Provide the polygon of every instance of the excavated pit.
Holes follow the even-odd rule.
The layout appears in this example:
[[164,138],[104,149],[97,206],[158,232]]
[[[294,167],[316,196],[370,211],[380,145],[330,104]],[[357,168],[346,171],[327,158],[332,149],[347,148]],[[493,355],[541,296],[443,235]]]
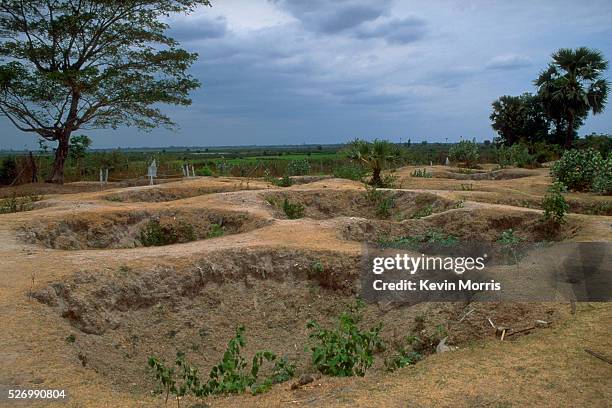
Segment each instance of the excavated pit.
[[117,248],[130,248],[142,246],[164,245],[176,243],[181,243],[250,231],[268,224],[268,220],[254,216],[249,213],[196,208],[180,209],[101,212],[81,212],[62,218],[34,221],[21,228],[19,234],[25,242],[44,246],[49,248],[68,250]]
[[225,183],[217,185],[202,187],[178,187],[172,188],[168,187],[158,188],[149,188],[149,187],[132,190],[124,191],[107,195],[103,199],[113,202],[163,202],[172,201],[189,198],[202,195],[227,192],[247,190],[252,188],[245,182],[235,182],[233,183]]
[[[309,352],[303,350],[308,343],[307,321],[313,319],[328,327],[333,325],[337,316],[354,304],[357,290],[359,257],[330,252],[298,252],[290,250],[252,249],[246,251],[228,250],[209,254],[187,269],[160,267],[138,270],[122,267],[115,270],[83,271],[34,293],[33,297],[52,308],[62,320],[69,322],[65,335],[73,338],[71,346],[74,359],[110,379],[117,388],[143,394],[153,389],[152,376],[146,367],[147,357],[154,355],[172,362],[178,350],[186,352],[188,359],[205,375],[211,367],[219,362],[227,344],[238,325],[245,325],[247,344],[244,355],[251,357],[256,350],[271,350],[297,364],[297,375],[313,371]],[[397,346],[403,345],[407,336],[420,336],[419,351],[424,355],[433,353],[441,335],[448,337],[447,344],[461,346],[465,343],[494,336],[487,319],[492,319],[496,324],[518,328],[537,319],[553,322],[559,319],[558,307],[552,305],[481,303],[423,303],[411,306],[391,307],[368,303],[363,310],[362,326],[370,327],[383,322],[382,337],[388,348],[378,353],[372,370],[383,372],[383,360],[394,353]],[[318,262],[323,268],[312,268]],[[465,317],[468,308],[473,310]]]
[[526,169],[515,168],[511,169],[504,169],[489,171],[473,170],[469,173],[450,170],[447,172],[437,174],[433,177],[442,178],[462,180],[506,180],[522,178],[537,175],[538,173],[532,170]]
[[389,240],[410,236],[421,236],[433,231],[446,235],[451,235],[461,242],[474,242],[489,243],[499,240],[503,232],[512,229],[513,233],[523,242],[537,242],[551,240],[559,241],[570,238],[579,231],[579,225],[574,222],[563,224],[553,237],[541,220],[541,214],[536,212],[514,211],[507,210],[503,212],[493,209],[475,208],[467,209],[459,208],[439,213],[420,219],[411,219],[400,222],[366,219],[346,219],[341,222],[338,228],[339,237],[346,240],[375,242],[382,239]]
[[274,209],[274,217],[279,218],[288,218],[282,209],[285,198],[291,203],[304,205],[304,217],[316,219],[328,219],[338,217],[356,217],[372,219],[384,219],[398,221],[414,218],[418,218],[447,210],[457,205],[455,201],[443,198],[434,194],[417,192],[379,189],[374,193],[361,190],[324,190],[310,191],[290,190],[266,193],[262,196]]

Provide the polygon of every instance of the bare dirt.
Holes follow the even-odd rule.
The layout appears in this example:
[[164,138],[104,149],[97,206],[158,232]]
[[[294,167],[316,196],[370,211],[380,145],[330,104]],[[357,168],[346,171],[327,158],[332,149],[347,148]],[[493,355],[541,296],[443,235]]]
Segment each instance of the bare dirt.
[[[201,178],[158,185],[73,193],[71,186],[45,192],[44,200],[32,211],[0,215],[0,306],[2,313],[0,387],[5,388],[61,388],[69,391],[68,406],[163,406],[163,399],[149,395],[153,385],[145,360],[152,354],[171,361],[178,349],[186,352],[189,359],[205,373],[219,360],[237,325],[246,325],[247,355],[265,348],[287,356],[297,364],[297,376],[314,372],[305,348],[309,331],[304,326],[310,318],[331,325],[335,317],[354,303],[359,289],[359,266],[362,242],[440,231],[464,241],[475,240],[493,242],[510,227],[524,240],[534,242],[545,239],[537,206],[550,182],[546,169],[515,169],[467,174],[434,165],[432,178],[409,177],[414,167],[399,169],[399,188],[383,192],[394,201],[389,214],[381,215],[360,183],[336,179],[312,179],[288,188],[274,187],[262,181],[233,178]],[[368,304],[364,311],[364,325],[384,324],[382,336],[390,348],[377,356],[375,365],[364,378],[319,378],[307,385],[291,390],[291,382],[276,385],[268,394],[208,398],[206,404],[217,406],[606,406],[611,396],[612,366],[583,352],[586,347],[607,355],[612,352],[612,306],[606,303],[580,303],[572,315],[568,303],[422,303],[410,306]],[[612,241],[612,216],[574,213],[554,239],[568,241]],[[172,245],[144,247],[137,241],[143,227],[149,220],[193,225],[196,240]],[[416,364],[388,374],[381,363],[408,334],[432,340],[422,350],[428,357]],[[515,329],[528,328],[538,319],[550,322],[549,326],[526,331],[501,343],[487,320]],[[610,197],[574,193],[569,196],[581,207],[610,205]],[[278,204],[285,199],[305,205],[305,218],[289,221]],[[432,354],[441,327],[457,350],[441,354]],[[211,224],[226,226],[224,236],[210,237]],[[516,204],[515,200],[532,200],[534,208]],[[39,190],[30,186],[16,191],[25,195]],[[184,407],[197,402],[186,398]]]

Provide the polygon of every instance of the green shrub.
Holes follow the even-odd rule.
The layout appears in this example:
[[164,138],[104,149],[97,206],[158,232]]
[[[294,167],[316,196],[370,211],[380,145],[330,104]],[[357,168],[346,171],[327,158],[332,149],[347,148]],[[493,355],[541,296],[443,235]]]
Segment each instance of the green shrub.
[[517,244],[521,242],[521,238],[515,235],[513,229],[508,229],[503,231],[502,231],[501,235],[497,242],[502,245],[513,245]]
[[210,225],[209,231],[207,235],[207,238],[214,238],[223,236],[225,232],[225,230],[223,226],[219,224],[214,223]]
[[411,173],[411,177],[431,178],[432,178],[432,173],[427,172],[425,168],[421,169],[416,169]]
[[351,180],[360,181],[367,175],[367,170],[363,166],[353,163],[348,164],[337,167],[334,167],[333,172],[333,176],[337,178],[349,179]]
[[394,198],[391,196],[386,196],[378,202],[376,210],[376,215],[380,218],[389,218],[391,215],[391,209],[394,207],[395,203]]
[[196,170],[195,172],[197,176],[213,176],[213,173],[211,169],[207,166],[206,166]]
[[557,181],[550,186],[547,193],[544,197],[542,202],[542,206],[544,210],[543,218],[545,222],[554,225],[558,225],[565,222],[564,218],[569,208],[569,206],[562,194],[565,190],[565,186]]
[[463,140],[458,143],[453,145],[449,150],[449,156],[450,160],[458,162],[464,162],[467,167],[471,168],[478,162],[479,158],[479,149],[477,143],[474,141]]
[[536,157],[529,153],[529,147],[522,143],[516,143],[509,147],[503,145],[498,147],[495,149],[497,163],[501,169],[509,166],[524,167],[531,167],[537,164]]
[[290,161],[287,167],[286,171],[289,176],[294,176],[305,175],[310,174],[311,166],[308,160],[304,159],[305,160],[294,160]]
[[367,330],[360,329],[358,323],[360,319],[357,311],[344,312],[339,316],[337,326],[333,329],[322,328],[318,323],[312,320],[308,322],[307,327],[313,331],[308,335],[313,345],[309,348],[312,352],[312,361],[314,365],[321,373],[332,376],[363,376],[368,368],[372,366],[374,358],[374,352],[384,348],[384,344],[379,336],[382,329],[382,323]]
[[298,219],[304,217],[305,206],[300,203],[294,203],[290,202],[287,198],[285,198],[282,205],[282,209],[286,215],[290,219]]
[[612,194],[612,153],[604,162],[598,173],[596,175],[593,181],[592,187],[592,191],[608,195]]
[[576,150],[576,149],[565,151],[562,157],[551,167],[551,174],[557,181],[562,183],[569,189],[577,191],[591,191],[596,177],[601,170],[605,167],[605,162],[599,152],[590,148],[585,150]]
[[435,229],[428,229],[425,234],[404,236],[396,239],[390,239],[382,238],[378,240],[378,244],[383,247],[398,248],[417,249],[423,246],[423,244],[430,244],[450,247],[458,244],[459,240],[458,238],[452,235],[444,233]]
[[293,180],[287,175],[286,175],[279,179],[273,177],[267,176],[265,180],[276,186],[281,187],[288,187],[292,185],[293,184]]

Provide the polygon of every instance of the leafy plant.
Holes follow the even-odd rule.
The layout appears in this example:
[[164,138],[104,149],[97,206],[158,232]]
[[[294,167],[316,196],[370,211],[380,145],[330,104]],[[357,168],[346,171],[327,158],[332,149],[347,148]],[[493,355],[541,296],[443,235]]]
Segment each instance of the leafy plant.
[[204,167],[197,169],[195,172],[197,176],[213,176],[214,173],[213,172],[208,166],[204,166]]
[[287,198],[285,198],[282,205],[282,209],[283,211],[289,219],[298,219],[304,217],[305,208],[302,204],[298,202],[294,203],[290,202]]
[[431,178],[432,178],[432,173],[427,172],[425,167],[421,170],[422,169],[415,169],[411,174],[412,177]]
[[395,162],[399,159],[400,151],[397,146],[390,142],[385,140],[376,139],[371,142],[357,139],[349,144],[347,152],[349,158],[367,167],[373,173],[369,183],[373,186],[380,187],[384,187],[385,185],[382,175],[382,171],[388,169]]
[[593,184],[600,171],[605,168],[606,164],[598,151],[589,148],[585,150],[578,150],[574,149],[565,151],[562,157],[551,167],[551,174],[557,181],[562,183],[569,189],[579,191],[589,191],[593,189]]
[[473,185],[472,183],[464,184],[462,182],[461,186],[461,190],[464,191],[473,191]]
[[397,350],[396,354],[390,358],[385,360],[384,363],[386,370],[390,372],[393,372],[398,369],[406,366],[415,364],[423,358],[422,354],[415,351],[409,350],[405,346],[400,346]]
[[515,235],[513,229],[508,229],[503,231],[502,231],[501,235],[497,242],[502,245],[515,245],[521,242],[522,240],[521,238]]
[[478,146],[475,141],[463,140],[458,143],[453,145],[449,150],[449,158],[453,161],[464,162],[467,167],[471,168],[478,162],[479,158],[479,151]]
[[290,161],[288,165],[286,170],[288,175],[291,176],[306,175],[310,173],[311,167],[310,162],[305,159],[303,160],[294,160]]
[[548,223],[557,226],[565,222],[565,215],[570,208],[562,194],[565,190],[565,186],[557,181],[550,186],[547,193],[544,197],[542,202],[542,206],[544,210],[543,220]]
[[[164,362],[152,356],[148,360],[149,367],[153,369],[158,386],[155,393],[165,393],[166,403],[170,395],[174,395],[180,408],[180,399],[186,395],[191,394],[199,398],[217,394],[232,394],[245,392],[249,388],[254,395],[270,390],[271,385],[289,380],[295,375],[295,365],[289,362],[286,357],[279,358],[270,351],[259,351],[253,356],[249,370],[247,359],[240,353],[246,344],[245,331],[244,326],[238,326],[234,337],[228,343],[227,348],[220,363],[211,368],[207,382],[202,382],[199,377],[198,369],[187,363],[184,353],[178,352],[175,361],[175,367],[167,367]],[[257,384],[261,368],[264,362],[274,362],[272,374],[261,383]]]
[[293,184],[293,180],[287,175],[286,175],[279,179],[272,177],[267,178],[266,180],[272,184],[279,187],[288,187],[292,185]]
[[360,329],[358,325],[360,318],[357,310],[343,313],[339,316],[337,326],[333,329],[325,329],[312,319],[306,326],[313,331],[308,335],[313,344],[310,348],[312,355],[312,362],[321,373],[333,376],[363,376],[368,368],[372,366],[374,358],[374,352],[384,348],[384,344],[379,336],[382,329],[382,323],[367,330]]
[[593,181],[592,187],[592,191],[608,195],[612,194],[612,154],[610,154],[603,164],[600,170],[596,175]]
[[412,215],[412,218],[417,219],[428,216],[433,214],[433,205],[430,204],[419,209]]
[[367,175],[367,171],[362,165],[354,163],[347,164],[333,168],[333,176],[337,178],[349,179],[351,180],[360,181]]
[[219,224],[214,223],[210,225],[209,231],[207,235],[207,238],[214,238],[223,236],[225,232],[225,230],[223,226]]

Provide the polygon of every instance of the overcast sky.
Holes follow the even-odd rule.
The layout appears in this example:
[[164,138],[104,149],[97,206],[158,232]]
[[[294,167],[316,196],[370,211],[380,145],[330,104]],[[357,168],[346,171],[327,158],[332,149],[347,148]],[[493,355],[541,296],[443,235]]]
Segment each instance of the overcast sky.
[[[336,143],[357,137],[420,141],[457,141],[461,136],[481,140],[494,137],[489,118],[491,102],[501,95],[535,91],[531,82],[550,60],[550,54],[558,48],[585,46],[600,49],[608,59],[612,58],[612,2],[608,0],[594,1],[512,1],[302,0],[212,0],[214,7],[201,9],[193,15],[176,17],[171,20],[172,33],[188,50],[198,52],[201,57],[191,70],[204,86],[194,93],[192,107],[164,107],[181,127],[175,132],[161,129],[148,133],[125,129],[88,132],[94,139],[94,147],[187,145],[198,146],[265,144]],[[5,118],[0,118],[0,148],[37,147],[36,137],[15,131]],[[603,114],[588,118],[580,133],[601,132],[612,133],[612,105]]]

